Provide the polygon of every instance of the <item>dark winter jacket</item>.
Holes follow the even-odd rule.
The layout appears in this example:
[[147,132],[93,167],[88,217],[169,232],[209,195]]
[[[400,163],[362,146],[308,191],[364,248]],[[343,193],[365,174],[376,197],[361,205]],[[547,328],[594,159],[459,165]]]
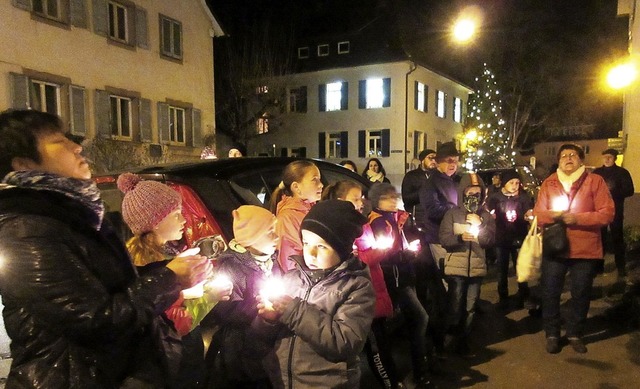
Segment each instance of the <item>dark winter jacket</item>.
[[634,185],[630,173],[626,169],[616,165],[610,167],[602,166],[594,170],[593,173],[602,176],[605,181],[615,203],[624,202],[625,197],[631,197],[634,193]]
[[407,172],[403,179],[401,188],[402,198],[404,205],[404,209],[409,212],[411,212],[414,219],[419,225],[423,225],[424,221],[424,211],[420,203],[420,199],[419,192],[421,187],[426,183],[429,175],[433,174],[436,170],[430,170],[426,171],[419,167],[418,168]]
[[424,221],[425,229],[425,238],[427,243],[439,243],[438,237],[440,224],[446,212],[458,205],[457,200],[458,199],[457,190],[459,176],[455,175],[450,177],[436,169],[424,185],[420,190],[420,202],[425,213]]
[[[7,388],[118,388],[126,377],[154,379],[159,387],[169,378],[164,374],[180,358],[179,337],[158,316],[178,298],[181,289],[170,269],[161,268],[145,277],[139,278],[123,244],[108,225],[103,223],[98,232],[88,221],[96,219],[96,215],[77,201],[58,193],[14,188],[0,189],[0,250],[4,260],[0,277],[0,289],[4,306],[3,316],[7,332],[11,339],[12,364],[7,383]],[[164,333],[169,344],[158,341],[158,333]],[[171,354],[162,358],[161,349]]]
[[487,209],[492,212],[496,223],[496,246],[505,248],[520,247],[524,238],[528,231],[529,225],[528,221],[524,218],[525,213],[533,208],[533,200],[525,191],[521,190],[516,196],[507,196],[500,191],[496,192],[488,196],[487,205]]
[[374,315],[375,295],[369,276],[367,266],[355,257],[351,257],[314,285],[304,270],[306,266],[302,257],[291,257],[298,263],[297,267],[284,276],[285,289],[294,299],[281,316],[278,324],[272,325],[259,318],[255,323],[255,329],[260,333],[259,338],[270,337],[275,338],[275,348],[265,357],[265,365],[275,388],[338,388],[351,389],[359,387],[360,373],[359,355],[366,341]]

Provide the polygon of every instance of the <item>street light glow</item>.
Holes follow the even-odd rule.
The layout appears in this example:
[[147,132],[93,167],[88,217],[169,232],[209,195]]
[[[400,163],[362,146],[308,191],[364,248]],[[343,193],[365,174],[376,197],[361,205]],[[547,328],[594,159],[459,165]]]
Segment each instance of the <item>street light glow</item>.
[[611,69],[607,75],[607,82],[609,86],[615,89],[619,89],[624,88],[628,86],[636,79],[637,73],[635,66],[631,63],[625,63],[617,66]]
[[453,36],[456,41],[463,43],[470,41],[474,35],[476,28],[476,24],[473,20],[466,18],[457,21],[453,28]]

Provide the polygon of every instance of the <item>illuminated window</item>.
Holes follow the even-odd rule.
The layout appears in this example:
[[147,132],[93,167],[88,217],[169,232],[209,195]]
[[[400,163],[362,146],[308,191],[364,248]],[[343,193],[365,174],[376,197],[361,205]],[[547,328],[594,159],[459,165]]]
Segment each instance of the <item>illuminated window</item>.
[[335,82],[327,84],[326,101],[326,111],[336,111],[341,109],[342,91],[342,82]]
[[445,118],[446,114],[446,96],[445,92],[438,90],[436,92],[436,115],[441,118]]
[[183,144],[185,143],[185,109],[173,106],[169,106],[169,115],[170,137],[170,142],[174,143]]
[[59,115],[61,114],[60,99],[60,92],[61,86],[57,84],[38,80],[30,80],[30,107],[35,110]]
[[256,87],[256,94],[267,94],[268,92],[268,86],[264,85]]
[[382,140],[381,131],[367,131],[367,147],[368,145],[367,152],[369,157],[378,157],[382,156]]
[[342,157],[341,146],[341,133],[330,133],[327,139],[327,153],[326,158],[338,158]]
[[461,99],[456,97],[454,99],[453,116],[453,120],[458,123],[462,123],[462,101]]
[[360,80],[359,85],[359,108],[364,109],[373,109],[386,107],[390,107],[390,78],[372,78],[365,80]]
[[115,40],[128,43],[129,39],[128,22],[128,9],[123,5],[109,0],[108,5],[109,29],[109,37]]
[[269,130],[269,121],[268,116],[265,112],[261,117],[257,119],[256,124],[256,129],[258,134],[264,134],[268,132]]
[[319,94],[319,111],[321,112],[343,110],[348,110],[348,83],[339,81],[327,84],[321,84],[318,86]]
[[428,87],[424,84],[420,82],[416,81],[415,83],[414,100],[415,98],[414,104],[414,108],[419,111],[423,112],[427,112]]
[[123,138],[130,139],[131,137],[132,120],[131,111],[131,99],[129,98],[114,95],[110,95],[111,118],[110,122],[111,126],[111,135],[115,138]]
[[166,56],[177,59],[182,59],[183,52],[182,49],[182,26],[180,22],[162,15],[160,15],[161,35],[160,39],[161,43],[161,53]]
[[366,108],[381,108],[383,103],[384,94],[383,85],[383,80],[379,78],[377,79],[372,79],[366,80]]

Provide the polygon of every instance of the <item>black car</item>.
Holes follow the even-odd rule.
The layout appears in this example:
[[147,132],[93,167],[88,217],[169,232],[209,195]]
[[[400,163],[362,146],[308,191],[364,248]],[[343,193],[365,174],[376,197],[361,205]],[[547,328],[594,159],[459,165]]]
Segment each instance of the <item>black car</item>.
[[[187,222],[185,226],[185,243],[191,246],[196,245],[203,239],[215,236],[222,237],[227,243],[233,236],[231,211],[245,204],[262,206],[268,208],[271,195],[281,181],[282,172],[286,165],[293,161],[301,158],[273,157],[244,157],[227,159],[209,160],[140,167],[142,168],[128,170],[139,175],[144,179],[158,180],[167,184],[179,192],[183,199],[183,214]],[[115,186],[119,172],[93,177],[100,189],[106,205],[107,216],[116,226],[125,240],[132,235],[121,218],[121,205],[124,194]],[[365,194],[371,182],[339,165],[319,160],[313,160],[321,172],[321,179],[325,187],[329,184],[342,180],[350,180],[359,183]]]

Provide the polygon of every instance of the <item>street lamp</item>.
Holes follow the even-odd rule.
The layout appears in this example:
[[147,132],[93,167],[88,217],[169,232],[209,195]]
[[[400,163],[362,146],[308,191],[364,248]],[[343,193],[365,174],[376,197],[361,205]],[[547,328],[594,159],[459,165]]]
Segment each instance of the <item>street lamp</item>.
[[476,24],[473,20],[464,18],[466,19],[460,19],[454,24],[452,32],[453,36],[456,42],[465,43],[469,42],[474,35],[476,28]]
[[621,89],[626,87],[630,85],[635,79],[637,75],[637,71],[633,63],[628,62],[616,66],[611,69],[608,73],[606,79],[609,86],[614,89]]

